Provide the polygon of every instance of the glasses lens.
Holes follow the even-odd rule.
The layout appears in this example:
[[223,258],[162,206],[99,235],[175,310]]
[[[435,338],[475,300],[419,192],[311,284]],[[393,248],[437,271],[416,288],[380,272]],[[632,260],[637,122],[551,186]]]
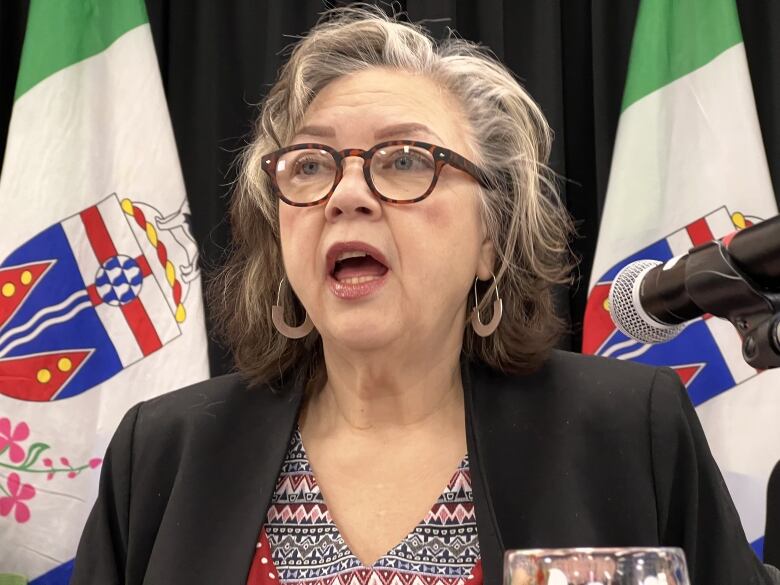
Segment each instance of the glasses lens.
[[429,188],[433,180],[435,172],[435,163],[432,154],[425,149],[406,145],[395,145],[382,148],[373,155],[370,169],[372,180],[376,188],[383,196],[397,200],[411,200],[423,195]]
[[328,193],[333,185],[336,173],[335,161],[332,155],[327,151],[316,149],[303,149],[288,152],[282,155],[277,161],[275,174],[278,187],[283,195],[288,199],[296,203],[311,203],[320,199]]

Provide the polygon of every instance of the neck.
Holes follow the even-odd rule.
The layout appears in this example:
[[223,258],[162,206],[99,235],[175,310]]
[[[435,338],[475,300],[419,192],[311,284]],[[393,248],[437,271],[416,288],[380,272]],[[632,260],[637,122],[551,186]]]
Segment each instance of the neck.
[[403,357],[390,355],[385,351],[370,355],[356,355],[343,352],[324,346],[327,380],[322,390],[310,399],[305,410],[302,424],[321,433],[329,434],[343,432],[370,434],[389,437],[398,433],[407,433],[439,425],[443,428],[463,428],[464,409],[460,367],[460,343],[443,348],[436,355],[418,356],[404,352]]

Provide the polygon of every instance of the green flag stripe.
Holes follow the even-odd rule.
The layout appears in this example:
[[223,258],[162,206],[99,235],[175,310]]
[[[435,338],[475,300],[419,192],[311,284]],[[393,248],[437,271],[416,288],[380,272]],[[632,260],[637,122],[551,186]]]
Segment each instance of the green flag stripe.
[[706,64],[727,49],[741,42],[742,38],[735,0],[642,0],[636,23],[622,107],[622,111],[643,97]]
[[16,100],[39,82],[56,72],[104,50],[126,32],[148,21],[143,0],[31,0],[27,27],[15,93]]

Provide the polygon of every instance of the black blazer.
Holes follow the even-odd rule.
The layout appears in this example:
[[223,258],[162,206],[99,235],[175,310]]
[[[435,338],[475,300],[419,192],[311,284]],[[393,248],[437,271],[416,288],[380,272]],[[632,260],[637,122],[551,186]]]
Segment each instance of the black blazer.
[[[768,575],[748,545],[734,507],[684,388],[673,371],[555,351],[541,369],[528,375],[504,375],[480,365],[463,362],[462,373],[465,395],[467,436],[485,585],[501,584],[503,551],[515,548],[591,546],[679,546],[685,550],[693,585],[769,585]],[[272,389],[248,389],[236,374],[210,380],[139,404],[126,413],[109,447],[101,476],[98,499],[89,518],[78,549],[72,585],[190,585],[194,584],[245,585],[256,542],[299,411],[303,388],[284,381]]]

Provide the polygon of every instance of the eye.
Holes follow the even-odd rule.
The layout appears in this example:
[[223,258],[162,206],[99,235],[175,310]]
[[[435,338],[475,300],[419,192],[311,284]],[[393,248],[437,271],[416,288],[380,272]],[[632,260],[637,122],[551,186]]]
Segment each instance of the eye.
[[304,179],[317,177],[326,174],[332,174],[333,170],[333,162],[330,156],[325,155],[318,153],[304,153],[294,161],[292,169],[292,176]]
[[309,160],[307,161],[302,161],[299,166],[300,172],[305,175],[312,175],[316,174],[319,169],[319,163],[314,161]]
[[433,167],[434,163],[430,155],[427,151],[422,151],[413,148],[406,147],[390,152],[384,151],[380,153],[382,155],[381,168],[384,171],[411,172],[428,171]]

